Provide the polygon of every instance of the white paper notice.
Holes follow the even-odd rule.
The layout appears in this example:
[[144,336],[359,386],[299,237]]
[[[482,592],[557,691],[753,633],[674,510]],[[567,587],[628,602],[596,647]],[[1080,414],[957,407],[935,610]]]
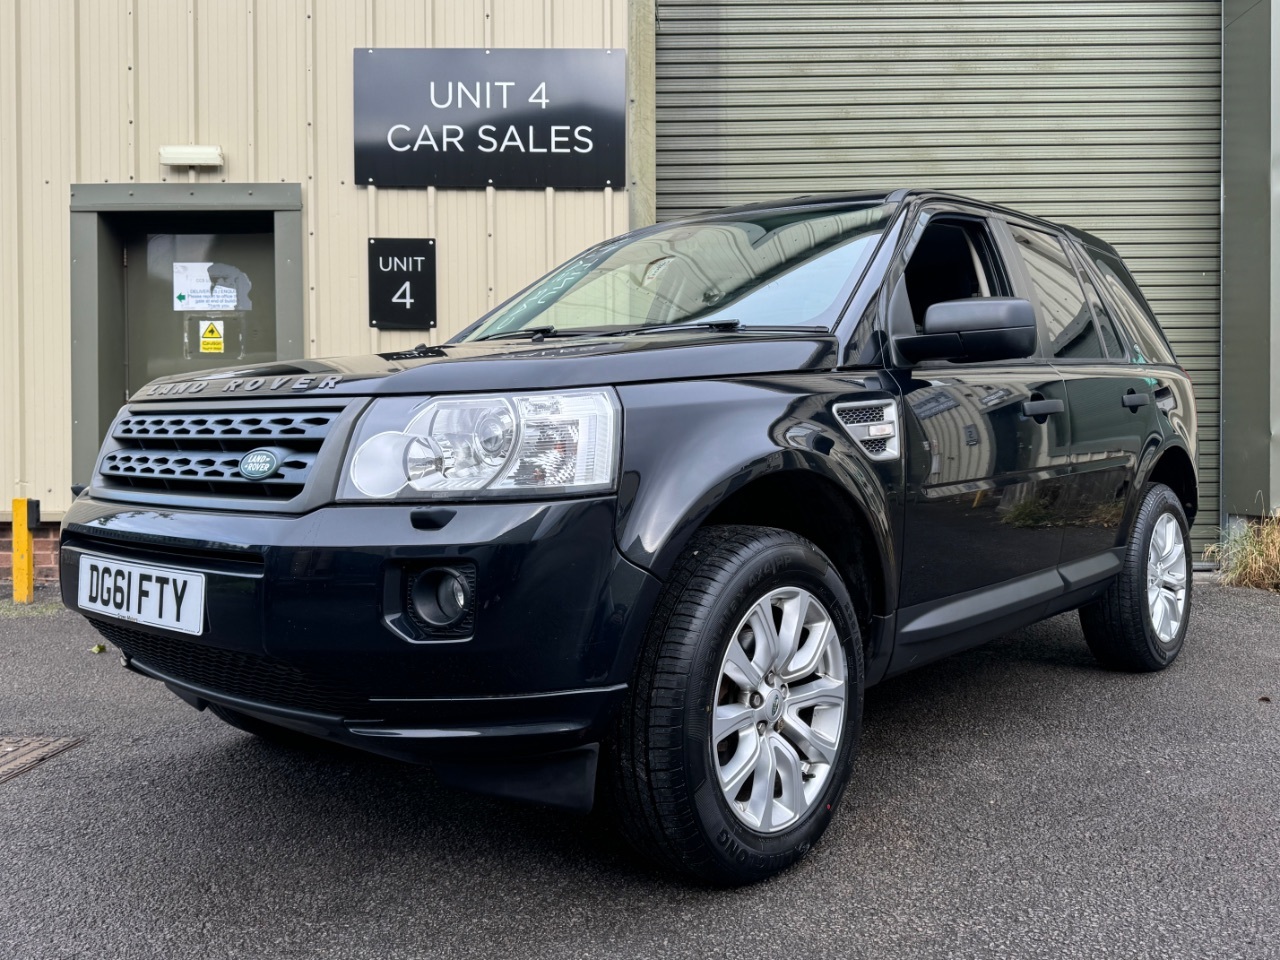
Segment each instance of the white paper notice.
[[252,309],[252,303],[247,296],[252,284],[243,272],[226,264],[207,262],[174,262],[173,267],[173,309],[179,311],[230,311]]

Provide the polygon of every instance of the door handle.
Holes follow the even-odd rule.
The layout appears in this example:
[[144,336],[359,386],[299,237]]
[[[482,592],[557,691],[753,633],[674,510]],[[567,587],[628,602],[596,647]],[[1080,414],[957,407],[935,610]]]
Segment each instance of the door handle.
[[1063,400],[1059,399],[1041,399],[1024,401],[1021,408],[1024,416],[1029,417],[1040,417],[1063,412],[1065,408]]
[[1131,391],[1122,397],[1122,405],[1127,408],[1136,410],[1138,408],[1147,405],[1151,399],[1149,394],[1136,392]]

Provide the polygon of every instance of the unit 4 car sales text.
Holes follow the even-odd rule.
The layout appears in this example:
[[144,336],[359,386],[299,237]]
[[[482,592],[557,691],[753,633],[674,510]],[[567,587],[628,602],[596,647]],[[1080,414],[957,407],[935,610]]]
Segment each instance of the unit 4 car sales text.
[[[494,124],[483,124],[471,131],[461,125],[441,124],[436,132],[428,123],[419,125],[415,140],[413,125],[401,123],[390,126],[386,139],[389,147],[399,153],[425,149],[443,153],[453,149],[466,153],[469,145],[480,153],[499,153],[511,150],[530,153],[590,153],[594,148],[591,125],[563,125],[507,124],[504,129]],[[428,93],[431,106],[436,109],[510,109],[515,81],[438,82],[430,81]],[[526,101],[543,109],[549,105],[545,83],[537,85]]]

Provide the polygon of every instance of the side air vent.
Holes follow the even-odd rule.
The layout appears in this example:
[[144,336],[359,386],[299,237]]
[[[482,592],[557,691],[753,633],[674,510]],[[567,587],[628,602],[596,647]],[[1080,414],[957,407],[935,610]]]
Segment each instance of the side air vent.
[[900,454],[898,410],[894,400],[874,400],[836,404],[832,410],[843,427],[868,458],[877,461],[896,460]]

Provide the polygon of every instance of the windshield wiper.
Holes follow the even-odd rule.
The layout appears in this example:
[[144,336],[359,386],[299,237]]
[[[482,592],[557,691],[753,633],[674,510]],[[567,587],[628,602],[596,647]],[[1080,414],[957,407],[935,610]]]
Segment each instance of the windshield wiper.
[[725,319],[721,320],[696,322],[682,322],[659,324],[647,324],[627,327],[608,334],[621,336],[640,333],[658,333],[693,329],[700,330],[710,330],[720,332],[731,332],[740,329],[742,325],[741,321],[737,319]]
[[[464,342],[478,342],[487,340],[528,338],[537,343],[546,337],[563,338],[590,337],[613,335],[621,331],[618,325],[614,324],[605,325],[557,328],[549,325],[525,327],[480,336]],[[628,327],[627,330],[640,329],[639,327]]]
[[502,339],[519,339],[526,338],[536,341],[549,337],[557,336],[557,329],[552,325],[526,327],[490,334],[476,338],[475,342]]

